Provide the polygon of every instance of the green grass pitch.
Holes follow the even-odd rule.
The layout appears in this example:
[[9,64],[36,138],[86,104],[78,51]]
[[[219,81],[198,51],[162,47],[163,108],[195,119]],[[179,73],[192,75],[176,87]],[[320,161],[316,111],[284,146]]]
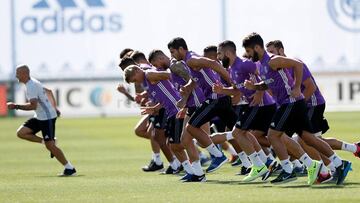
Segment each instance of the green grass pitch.
[[[240,181],[243,177],[233,175],[240,170],[227,164],[217,171],[207,175],[208,183],[179,183],[179,176],[161,175],[157,173],[145,173],[140,170],[141,166],[147,164],[151,156],[149,141],[134,136],[133,128],[139,117],[129,118],[108,118],[66,119],[62,118],[57,121],[57,134],[59,145],[78,170],[78,176],[62,178],[55,175],[64,169],[58,162],[49,158],[49,154],[43,146],[21,140],[15,134],[17,128],[26,118],[0,118],[0,202],[257,202],[261,203],[268,202],[360,202],[360,160],[347,152],[337,152],[340,156],[349,160],[353,163],[353,169],[348,176],[344,186],[338,186],[331,184],[327,184],[310,187],[306,185],[306,178],[300,178],[294,182],[276,186],[258,181],[250,184],[245,184]],[[353,112],[349,113],[326,113],[332,130],[325,136],[338,138],[351,142],[360,141],[360,112]]]

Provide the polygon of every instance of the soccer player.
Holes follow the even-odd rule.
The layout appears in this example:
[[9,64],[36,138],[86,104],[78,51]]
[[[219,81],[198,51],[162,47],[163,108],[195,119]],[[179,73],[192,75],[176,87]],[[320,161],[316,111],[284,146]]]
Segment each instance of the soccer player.
[[[241,162],[239,156],[238,158],[238,154],[232,145],[231,144],[230,146],[228,142],[224,142],[220,144],[222,149],[227,151],[229,152],[231,156],[229,160],[232,166],[237,166],[241,165]],[[220,132],[225,132],[226,130],[226,126],[224,122],[220,119],[217,117],[216,117],[210,121],[211,126],[211,134],[217,133]],[[203,56],[213,60],[218,60],[217,57],[217,46],[211,45],[206,47],[205,47],[203,51]],[[239,115],[241,110],[242,105],[236,105],[239,103],[240,99],[240,94],[237,95],[232,97],[232,103],[236,114]],[[225,83],[224,81],[224,85],[228,85]]]
[[[262,81],[263,82],[257,83],[247,80],[244,84],[247,89],[254,90],[265,90],[269,88],[278,105],[280,106],[277,110],[272,120],[268,134],[268,138],[271,144],[280,160],[283,170],[276,179],[272,180],[271,183],[277,184],[295,180],[296,177],[289,159],[287,150],[280,138],[287,129],[296,127],[297,129],[306,130],[310,128],[306,115],[306,109],[304,100],[300,90],[302,71],[302,63],[292,59],[284,57],[270,57],[265,50],[264,47],[263,41],[260,35],[256,33],[251,33],[243,39],[243,46],[248,54],[254,62],[260,61],[260,65],[259,70]],[[317,161],[312,160],[296,142],[290,139],[288,147],[292,149],[293,155],[301,160],[308,169],[308,184],[312,185],[317,178],[322,164]],[[295,74],[295,82],[286,69],[288,67],[293,67]],[[341,164],[341,159],[337,158]]]
[[254,134],[258,134],[258,136],[266,136],[272,117],[276,110],[276,104],[272,97],[265,91],[255,91],[246,89],[243,85],[246,80],[250,80],[256,83],[259,80],[257,74],[257,68],[255,64],[249,60],[240,58],[236,54],[236,46],[234,42],[227,40],[219,44],[218,51],[218,58],[221,60],[223,64],[227,64],[231,79],[232,79],[234,84],[236,84],[236,88],[232,87],[224,87],[219,83],[214,85],[214,91],[220,94],[235,95],[241,93],[250,104],[249,107],[245,110],[239,118],[232,132],[233,137],[239,141],[241,147],[249,157],[253,165],[250,174],[243,179],[246,182],[252,181],[268,172],[267,166],[265,164],[268,158],[253,135]]
[[[202,104],[200,108],[197,108],[193,115],[191,117],[187,125],[186,129],[200,144],[208,150],[210,154],[214,156],[210,165],[206,170],[208,172],[213,172],[222,166],[227,160],[226,156],[216,147],[210,138],[208,133],[200,128],[202,125],[208,122],[216,116],[220,117],[226,124],[229,129],[232,129],[236,122],[237,116],[231,107],[231,98],[227,96],[217,94],[212,91],[212,87],[217,81],[221,81],[219,75],[229,84],[232,84],[228,73],[217,61],[202,57],[193,52],[189,51],[186,43],[184,39],[179,37],[172,40],[167,44],[172,57],[179,61],[183,60],[190,69],[191,75],[196,82],[202,89],[205,95],[206,99]],[[190,92],[191,87],[189,83],[182,88],[186,92]]]
[[183,124],[183,118],[178,117],[181,115],[180,109],[177,107],[177,103],[180,103],[182,99],[179,93],[175,89],[175,88],[169,80],[171,76],[169,72],[157,70],[151,70],[145,71],[136,66],[133,65],[126,68],[124,72],[126,82],[146,83],[147,89],[148,94],[154,102],[158,102],[155,106],[143,108],[143,113],[152,114],[157,111],[162,107],[165,109],[167,117],[166,133],[169,138],[170,145],[173,151],[177,157],[181,162],[185,171],[189,174],[194,174],[191,179],[185,180],[185,182],[202,182],[206,181],[205,173],[201,176],[196,176],[184,150],[184,148],[181,144],[181,139]]
[[[304,71],[302,83],[302,91],[306,100],[309,111],[309,118],[312,123],[314,130],[315,135],[320,136],[326,132],[329,128],[328,124],[324,116],[325,104],[325,100],[322,95],[310,71],[304,63]],[[352,144],[342,141],[335,138],[325,138],[321,138],[328,143],[334,150],[340,150],[347,151],[353,153],[356,157],[360,157],[360,142]],[[283,43],[279,40],[275,40],[266,44],[267,51],[273,54],[282,56],[286,56],[284,50]]]
[[[46,147],[51,153],[65,168],[62,174],[59,175],[66,176],[71,176],[76,175],[76,171],[73,165],[66,159],[64,154],[60,148],[56,146],[55,141],[55,125],[57,117],[57,110],[55,106],[52,105],[56,104],[52,94],[52,91],[44,87],[39,81],[34,78],[30,77],[30,68],[26,65],[19,65],[16,70],[16,76],[19,82],[25,84],[26,88],[26,94],[28,102],[24,104],[19,104],[11,102],[7,103],[8,108],[11,109],[29,111],[35,111],[34,117],[29,119],[22,125],[21,125],[17,131],[17,135],[19,138],[38,143],[45,144]],[[43,138],[36,135],[41,130]],[[49,98],[48,95],[52,95]]]
[[[152,50],[149,55],[149,62],[155,66],[161,68],[165,70],[170,69],[171,73],[171,81],[177,91],[180,91],[181,87],[187,84],[192,79],[190,75],[190,71],[188,67],[183,62],[171,61],[169,57],[164,54],[161,50]],[[198,151],[195,146],[193,141],[193,137],[184,129],[181,138],[181,143],[185,148],[192,164],[195,174],[186,174],[182,179],[184,180],[191,179],[193,175],[202,176],[204,173],[202,169]],[[186,108],[186,114],[184,120],[184,128],[191,116],[195,111],[201,104],[205,99],[205,97],[201,89],[197,86],[195,81],[192,81],[193,85],[193,90],[187,95],[182,95],[183,98],[182,103],[178,103],[177,106],[180,108]],[[208,128],[208,124],[204,124],[203,129]]]
[[[325,100],[320,91],[308,67],[304,63],[303,69],[303,73],[301,89],[304,95],[308,110],[308,118],[311,124],[312,129],[311,133],[321,138],[326,142],[335,150],[341,150],[348,151],[352,152],[355,156],[359,157],[360,151],[360,146],[357,144],[352,144],[341,141],[333,138],[331,139],[322,138],[321,135],[325,133],[329,128],[328,123],[324,116],[325,104]],[[284,46],[280,40],[275,40],[266,44],[267,51],[273,54],[287,57],[286,56],[284,50]],[[344,177],[351,167],[351,163],[347,161],[344,161]],[[324,171],[319,178],[321,179],[317,182],[324,182],[324,180],[330,179],[328,174]],[[331,171],[335,173],[335,168],[330,166]],[[292,69],[290,69],[290,74],[293,75],[294,74]],[[291,137],[292,132],[287,132]],[[297,138],[301,141],[301,138]],[[334,175],[337,176],[337,174]]]

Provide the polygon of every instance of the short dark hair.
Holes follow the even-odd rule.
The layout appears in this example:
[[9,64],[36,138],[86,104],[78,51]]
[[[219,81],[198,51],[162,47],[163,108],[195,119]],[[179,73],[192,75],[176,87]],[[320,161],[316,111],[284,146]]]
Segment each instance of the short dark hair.
[[217,52],[217,46],[213,45],[212,45],[205,47],[203,51],[205,53],[213,52]]
[[230,49],[231,51],[236,52],[236,46],[234,42],[229,40],[226,40],[224,41],[219,44],[219,49],[220,47],[223,48]]
[[181,47],[186,50],[188,50],[187,44],[186,43],[184,39],[180,37],[177,37],[173,39],[168,43],[168,49],[172,48],[175,49],[179,49]]
[[264,45],[262,37],[257,33],[254,32],[250,34],[243,39],[242,45],[244,48],[251,47],[255,47],[253,46],[258,45],[262,47],[263,49],[264,47]]
[[129,81],[131,77],[133,77],[137,70],[138,71],[140,68],[136,65],[132,65],[128,66],[126,69],[125,67],[124,73],[124,77],[126,82],[129,83],[131,82]]
[[133,52],[130,57],[137,63],[141,60],[147,60],[146,57],[143,52],[141,52],[137,50]]
[[124,48],[120,53],[120,59],[124,58],[127,53],[130,52],[135,51],[133,49],[129,48]]
[[266,47],[273,46],[278,49],[283,48],[284,50],[284,48],[283,44],[281,40],[275,40],[268,42],[266,45]]
[[122,58],[119,64],[119,67],[123,70],[130,65],[136,65],[136,63],[132,58],[128,57],[123,57],[125,58]]
[[161,55],[164,55],[164,52],[163,51],[158,49],[153,49],[155,50],[152,50],[149,54],[148,60],[151,64],[153,60],[154,60]]

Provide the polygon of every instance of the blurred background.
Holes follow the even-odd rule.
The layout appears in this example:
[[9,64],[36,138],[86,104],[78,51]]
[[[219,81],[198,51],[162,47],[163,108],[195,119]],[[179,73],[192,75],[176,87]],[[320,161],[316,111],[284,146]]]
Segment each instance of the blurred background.
[[[6,101],[25,102],[24,86],[17,83],[14,70],[17,64],[25,63],[29,65],[32,75],[54,91],[64,117],[91,116],[122,116],[139,114],[138,108],[117,92],[116,87],[118,83],[123,83],[122,73],[118,67],[120,50],[128,47],[142,51],[147,55],[151,49],[161,49],[168,54],[167,44],[173,37],[182,36],[187,42],[190,50],[200,53],[207,45],[216,45],[224,39],[231,39],[237,44],[239,56],[243,51],[241,44],[242,38],[251,32],[259,32],[266,42],[277,39],[283,40],[285,52],[289,57],[296,57],[304,61],[313,73],[327,101],[327,111],[360,111],[360,0],[271,0],[126,0],[1,0],[0,5],[0,116],[14,116],[14,112],[7,112]],[[31,115],[32,112],[17,111],[15,116]],[[128,86],[130,91],[134,92],[132,86]]]

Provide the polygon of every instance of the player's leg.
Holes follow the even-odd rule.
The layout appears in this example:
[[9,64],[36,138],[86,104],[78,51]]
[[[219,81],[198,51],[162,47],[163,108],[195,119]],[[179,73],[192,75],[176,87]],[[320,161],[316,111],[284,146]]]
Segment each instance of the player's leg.
[[76,171],[72,164],[67,160],[62,150],[57,146],[56,146],[54,138],[55,138],[55,134],[56,118],[52,119],[43,121],[39,121],[39,124],[41,128],[42,133],[46,148],[51,152],[54,156],[65,168],[62,174],[61,175],[69,176],[72,175],[76,175]]
[[30,141],[30,142],[43,143],[43,138],[40,137],[35,134],[40,131],[40,127],[37,119],[35,118],[31,118],[28,120],[22,125],[17,129],[17,136],[22,139]]

